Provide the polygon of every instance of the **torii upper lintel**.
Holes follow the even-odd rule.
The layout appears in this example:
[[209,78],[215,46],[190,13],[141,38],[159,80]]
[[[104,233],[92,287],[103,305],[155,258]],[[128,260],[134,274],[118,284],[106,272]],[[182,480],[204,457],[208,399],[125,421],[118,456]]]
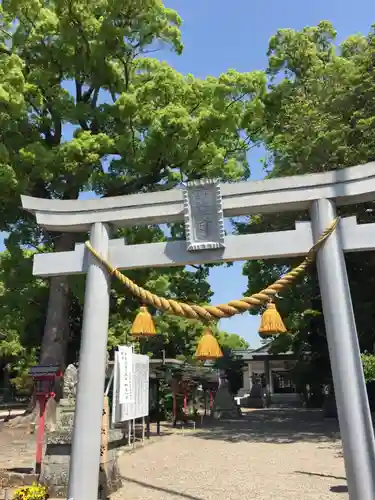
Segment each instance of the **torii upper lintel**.
[[[336,206],[355,204],[375,200],[375,161],[363,165],[321,173],[263,180],[221,184],[222,206],[224,217],[246,216],[254,214],[309,210],[312,202],[317,199],[335,199]],[[184,195],[182,189],[173,189],[168,191],[86,200],[51,200],[22,196],[22,205],[24,209],[34,214],[39,225],[52,231],[77,232],[86,232],[94,222],[109,223],[115,227],[149,224],[165,223],[184,220]]]

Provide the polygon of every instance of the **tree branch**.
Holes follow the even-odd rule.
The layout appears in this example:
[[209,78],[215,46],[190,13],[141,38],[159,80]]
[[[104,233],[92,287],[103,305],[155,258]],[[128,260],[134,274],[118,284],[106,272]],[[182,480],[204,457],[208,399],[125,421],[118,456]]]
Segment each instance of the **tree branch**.
[[113,186],[107,189],[106,194],[105,192],[104,197],[117,196],[139,193],[142,189],[146,186],[154,185],[161,181],[163,174],[163,169],[154,169],[156,170],[146,175],[136,179],[134,179],[123,186]]
[[91,97],[94,91],[94,96],[96,91],[100,91],[93,86],[89,86],[91,87],[84,93],[82,98],[82,102],[87,103],[89,102]]
[[82,84],[76,77],[75,81],[76,97],[76,102],[81,102],[82,98]]

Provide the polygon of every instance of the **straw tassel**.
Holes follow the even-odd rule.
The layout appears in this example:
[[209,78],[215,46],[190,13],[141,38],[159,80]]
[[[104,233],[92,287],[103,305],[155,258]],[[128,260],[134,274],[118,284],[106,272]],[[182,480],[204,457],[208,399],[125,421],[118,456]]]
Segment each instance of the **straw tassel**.
[[152,317],[147,308],[148,307],[142,306],[139,311],[132,325],[130,333],[134,336],[140,337],[145,336],[151,336],[156,334],[155,325]]
[[202,337],[201,337],[197,346],[195,354],[195,358],[199,360],[215,360],[224,356],[218,342],[209,328],[206,328],[203,333]]
[[274,303],[273,302],[269,302],[266,307],[266,309],[262,315],[260,328],[259,329],[259,334],[262,336],[271,336],[281,334],[287,332],[286,328],[279,313],[278,312]]

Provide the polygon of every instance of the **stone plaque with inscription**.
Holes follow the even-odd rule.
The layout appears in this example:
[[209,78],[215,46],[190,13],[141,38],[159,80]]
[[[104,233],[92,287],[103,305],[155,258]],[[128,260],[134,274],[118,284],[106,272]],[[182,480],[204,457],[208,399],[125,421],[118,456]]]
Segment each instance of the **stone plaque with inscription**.
[[224,248],[224,221],[220,188],[220,184],[215,180],[200,180],[189,182],[184,192],[184,204],[185,226],[187,246],[187,251],[192,251]]

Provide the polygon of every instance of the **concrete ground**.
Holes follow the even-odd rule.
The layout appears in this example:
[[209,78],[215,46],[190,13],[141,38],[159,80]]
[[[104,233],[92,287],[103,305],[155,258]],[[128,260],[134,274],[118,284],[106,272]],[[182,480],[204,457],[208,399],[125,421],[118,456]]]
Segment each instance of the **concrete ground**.
[[250,411],[239,421],[218,424],[211,428],[175,432],[157,439],[152,443],[120,457],[119,463],[124,485],[122,489],[112,496],[112,500],[216,500],[220,498],[224,500],[295,500],[348,500],[345,474],[337,423],[333,421],[323,420],[321,412],[301,410],[271,410]]

